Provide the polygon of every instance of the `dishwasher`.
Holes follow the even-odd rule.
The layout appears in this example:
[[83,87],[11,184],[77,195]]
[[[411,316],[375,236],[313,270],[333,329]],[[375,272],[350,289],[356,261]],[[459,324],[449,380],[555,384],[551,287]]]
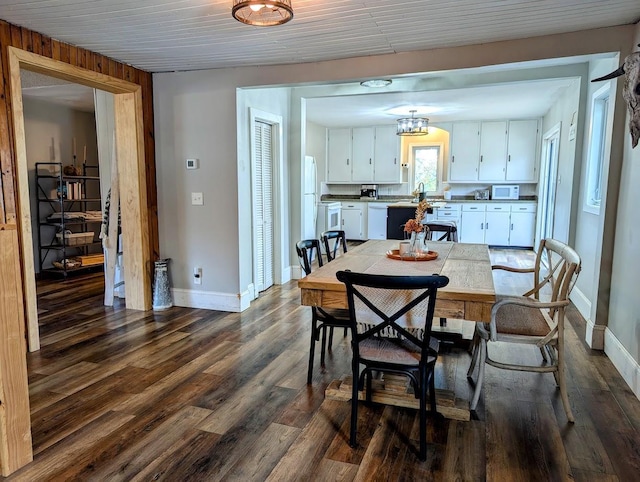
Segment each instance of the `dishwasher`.
[[387,213],[388,203],[376,202],[369,202],[367,216],[368,214],[367,239],[371,239],[382,240],[387,239]]

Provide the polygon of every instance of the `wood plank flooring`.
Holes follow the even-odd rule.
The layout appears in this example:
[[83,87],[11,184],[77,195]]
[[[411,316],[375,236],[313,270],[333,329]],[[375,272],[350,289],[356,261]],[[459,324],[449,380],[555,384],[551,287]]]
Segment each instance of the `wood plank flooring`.
[[[78,280],[38,283],[42,351],[28,355],[34,461],[5,480],[110,480],[209,480],[471,480],[533,480],[622,481],[637,480],[640,472],[640,404],[603,353],[591,350],[583,344],[584,322],[574,308],[568,312],[568,382],[576,423],[568,425],[552,375],[510,372],[487,367],[485,387],[476,417],[469,422],[437,420],[428,425],[428,461],[417,461],[418,428],[415,410],[364,404],[359,412],[358,448],[348,447],[349,403],[324,399],[324,390],[331,381],[348,373],[350,352],[346,337],[337,336],[325,370],[316,365],[312,387],[306,385],[310,309],[299,305],[299,291],[295,282],[271,288],[241,314],[174,307],[166,311],[143,313],[126,310],[120,301],[112,309],[102,306],[102,283],[99,275]],[[465,350],[450,348],[438,359],[436,384],[469,399],[474,387],[465,378],[470,358]],[[491,252],[495,262],[525,265],[532,262],[531,255],[520,251],[499,250]],[[500,344],[501,355],[531,361],[540,355],[535,349],[517,349]],[[519,291],[523,281],[508,275],[496,279],[497,289]]]

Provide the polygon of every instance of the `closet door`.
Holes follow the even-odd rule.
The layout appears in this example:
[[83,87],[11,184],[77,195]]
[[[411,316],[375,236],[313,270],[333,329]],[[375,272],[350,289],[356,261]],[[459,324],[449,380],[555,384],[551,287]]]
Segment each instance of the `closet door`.
[[273,285],[274,275],[274,261],[273,257],[274,235],[273,208],[273,144],[272,140],[273,130],[270,124],[260,121],[256,121],[254,127],[255,155],[253,191],[254,223],[254,280],[256,292],[262,291]]

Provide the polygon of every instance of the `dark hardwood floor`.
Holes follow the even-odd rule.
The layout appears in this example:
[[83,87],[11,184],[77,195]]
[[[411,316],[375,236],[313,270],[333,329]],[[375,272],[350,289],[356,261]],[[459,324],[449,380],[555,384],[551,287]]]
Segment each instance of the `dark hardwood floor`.
[[[487,367],[485,387],[476,418],[468,422],[436,420],[429,423],[427,462],[417,460],[418,427],[415,410],[362,405],[358,428],[359,448],[353,449],[348,446],[349,403],[323,399],[326,385],[349,371],[349,345],[339,333],[324,370],[316,366],[312,387],[306,385],[310,308],[300,306],[296,282],[270,288],[242,314],[175,307],[163,312],[128,312],[120,301],[113,309],[102,306],[102,283],[99,276],[88,276],[81,280],[38,283],[42,350],[28,355],[34,461],[6,480],[173,480],[453,480],[526,481],[530,480],[625,481],[638,480],[640,472],[640,404],[603,353],[591,350],[583,344],[584,322],[574,308],[568,312],[568,382],[576,423],[568,425],[552,375],[512,372]],[[438,359],[436,384],[469,399],[474,387],[465,378],[470,357],[464,349],[450,348]],[[522,360],[536,360],[539,354],[533,346],[522,349],[498,345],[504,355]],[[494,261],[526,264],[532,257],[519,251],[493,251]],[[518,292],[522,281],[510,275],[497,279],[496,288]]]

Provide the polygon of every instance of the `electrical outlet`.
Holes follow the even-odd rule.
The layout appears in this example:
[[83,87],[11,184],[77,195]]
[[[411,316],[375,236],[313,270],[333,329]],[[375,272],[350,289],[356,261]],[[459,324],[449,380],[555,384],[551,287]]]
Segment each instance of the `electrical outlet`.
[[198,267],[195,267],[193,272],[194,284],[200,285],[202,282],[202,268]]
[[191,196],[192,205],[204,205],[203,198],[203,193],[201,192],[193,192],[192,191]]

